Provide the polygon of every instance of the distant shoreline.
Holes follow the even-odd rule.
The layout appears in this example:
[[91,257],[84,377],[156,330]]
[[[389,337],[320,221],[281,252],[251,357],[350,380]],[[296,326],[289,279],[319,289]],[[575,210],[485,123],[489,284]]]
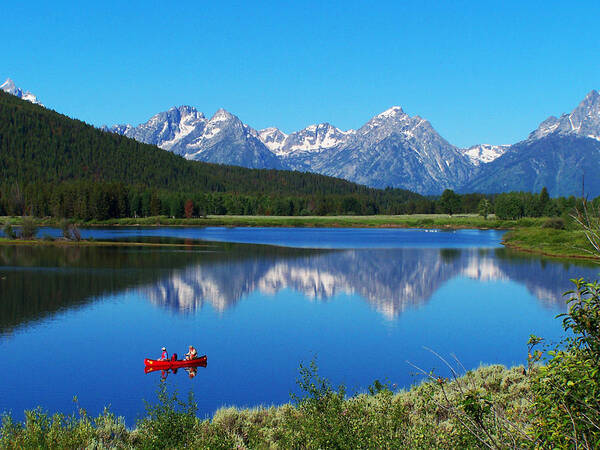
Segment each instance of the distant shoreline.
[[[298,227],[317,228],[323,227],[342,228],[424,228],[457,229],[471,228],[480,229],[510,229],[526,221],[530,227],[541,219],[499,220],[492,217],[486,220],[475,214],[462,214],[451,216],[443,214],[417,214],[413,215],[384,215],[350,216],[343,215],[333,216],[253,216],[231,215],[209,215],[205,217],[187,218],[172,218],[165,216],[161,216],[138,218],[123,218],[109,219],[102,221],[73,221],[83,228],[90,227],[120,226],[169,227],[199,227],[214,226],[237,227],[283,227],[294,228]],[[59,226],[61,220],[52,218],[36,219],[38,226]],[[21,217],[0,217],[0,223],[10,223],[17,226],[21,223]]]
[[[585,251],[588,244],[584,234],[580,230],[558,229],[545,226],[550,218],[524,218],[516,220],[499,220],[492,216],[487,219],[474,214],[466,214],[450,216],[441,214],[422,214],[416,215],[330,216],[209,216],[201,218],[177,219],[164,216],[141,218],[122,218],[96,222],[77,222],[80,227],[240,227],[322,228],[410,228],[447,230],[468,229],[487,230],[491,229],[508,231],[501,244],[516,251],[562,259],[599,260],[599,258]],[[201,244],[181,244],[99,241],[91,240],[71,241],[60,239],[49,240],[42,237],[34,240],[11,240],[0,237],[0,245],[110,246],[181,247],[203,246]],[[59,226],[60,221],[52,218],[36,219],[38,226]],[[21,222],[21,217],[0,217],[0,223],[9,223],[17,227]]]

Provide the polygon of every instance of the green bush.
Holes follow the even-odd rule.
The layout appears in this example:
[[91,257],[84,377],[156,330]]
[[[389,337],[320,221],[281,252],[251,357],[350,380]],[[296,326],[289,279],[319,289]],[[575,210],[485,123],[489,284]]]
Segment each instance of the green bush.
[[146,417],[138,422],[137,445],[146,448],[170,448],[181,447],[193,442],[199,422],[196,416],[197,406],[194,400],[192,391],[189,392],[188,398],[186,402],[179,400],[177,392],[168,393],[165,381],[161,381],[157,390],[158,404],[152,404],[146,402]]
[[566,226],[564,218],[559,217],[548,218],[542,225],[542,228],[544,228],[561,229],[559,230],[565,229]]
[[539,367],[532,388],[535,398],[533,412],[534,433],[536,438],[550,447],[600,448],[600,283],[574,279],[575,289],[566,293],[569,297],[569,312],[563,315],[563,327],[569,334],[559,347],[555,348],[548,353],[549,357],[546,365]]
[[13,239],[11,240],[17,239],[17,235],[12,226],[10,223],[8,223],[4,226],[3,231],[4,233],[8,239]]
[[23,239],[32,239],[36,236],[38,229],[37,225],[35,221],[32,217],[23,217],[21,229],[21,233],[20,237]]
[[94,420],[95,432],[95,441],[98,445],[98,447],[110,448],[121,447],[127,443],[129,438],[129,432],[126,427],[123,417],[118,417],[107,408],[105,408],[102,414]]

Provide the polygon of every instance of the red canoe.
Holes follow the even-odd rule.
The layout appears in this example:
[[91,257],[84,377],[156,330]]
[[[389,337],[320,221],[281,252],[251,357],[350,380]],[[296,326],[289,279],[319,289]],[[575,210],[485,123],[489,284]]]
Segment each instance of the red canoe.
[[207,357],[208,356],[204,355],[191,360],[166,360],[164,361],[148,359],[144,359],[144,364],[147,369],[160,370],[174,369],[178,368],[189,367],[194,367],[201,366],[206,367],[207,363]]

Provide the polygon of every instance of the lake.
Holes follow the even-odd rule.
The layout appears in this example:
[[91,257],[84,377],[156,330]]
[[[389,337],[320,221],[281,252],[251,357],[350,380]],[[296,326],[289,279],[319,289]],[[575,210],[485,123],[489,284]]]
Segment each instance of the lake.
[[[106,405],[132,425],[144,412],[143,398],[154,403],[161,372],[144,374],[144,357],[159,358],[161,346],[182,356],[190,343],[208,357],[208,365],[191,378],[185,370],[167,374],[166,383],[183,394],[193,390],[201,416],[211,416],[221,405],[252,406],[286,403],[295,387],[299,364],[316,357],[321,373],[335,384],[345,383],[351,393],[363,391],[376,379],[407,388],[423,379],[411,364],[446,375],[443,363],[428,348],[447,358],[453,353],[467,369],[490,363],[513,365],[526,363],[528,335],[535,334],[557,341],[562,335],[561,321],[554,316],[566,310],[562,293],[570,288],[570,277],[598,278],[599,266],[581,262],[570,263],[512,252],[499,244],[503,232],[474,230],[221,228],[100,228],[81,230],[85,238],[190,245],[151,247],[52,247],[0,246],[0,351],[6,361],[0,386],[0,411],[11,411],[15,418],[23,419],[23,411],[39,405],[51,412],[74,412],[73,397],[94,416]],[[42,229],[38,235],[60,235],[59,229]]]

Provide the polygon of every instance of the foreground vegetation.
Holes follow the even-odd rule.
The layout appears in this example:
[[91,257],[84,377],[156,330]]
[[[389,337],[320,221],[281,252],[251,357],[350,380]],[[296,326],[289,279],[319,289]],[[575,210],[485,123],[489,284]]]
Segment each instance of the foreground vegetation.
[[600,447],[600,285],[575,279],[575,288],[570,294],[568,314],[564,315],[563,325],[568,335],[558,347],[548,347],[546,353],[535,348],[544,340],[531,336],[528,366],[509,369],[499,366],[486,366],[459,376],[460,363],[446,364],[452,375],[450,379],[426,372],[427,380],[407,391],[393,392],[391,387],[376,381],[363,393],[348,397],[344,385],[336,388],[319,375],[316,364],[301,365],[298,383],[301,393],[292,397],[292,402],[282,406],[241,410],[234,408],[219,409],[211,419],[200,420],[196,415],[197,408],[191,393],[186,400],[181,400],[175,392],[168,392],[165,382],[159,384],[157,404],[146,404],[146,414],[131,431],[122,420],[106,409],[99,417],[92,418],[82,409],[72,416],[57,414],[51,416],[39,409],[25,412],[25,422],[17,423],[7,414],[3,415],[0,431],[0,446],[4,448],[172,448],[176,447],[211,448],[564,448],[568,447],[590,449]]
[[435,382],[424,383],[406,392],[393,393],[389,387],[376,382],[367,392],[346,398],[343,387],[335,389],[319,375],[313,364],[300,368],[299,382],[304,394],[289,404],[277,407],[247,409],[225,408],[218,410],[211,419],[201,420],[196,417],[196,408],[192,396],[185,401],[179,399],[176,393],[169,393],[164,383],[159,386],[157,404],[148,405],[146,417],[139,421],[135,429],[128,430],[122,419],[107,411],[93,419],[80,409],[77,415],[66,417],[58,414],[50,416],[40,410],[28,411],[24,424],[17,424],[8,415],[3,418],[0,443],[4,447],[134,447],[254,448],[317,448],[462,447],[478,443],[448,409],[450,403],[461,402],[460,388],[467,386],[485,393],[515,420],[529,413],[529,378],[523,375],[522,368],[507,369],[501,366],[483,367],[443,386]]

